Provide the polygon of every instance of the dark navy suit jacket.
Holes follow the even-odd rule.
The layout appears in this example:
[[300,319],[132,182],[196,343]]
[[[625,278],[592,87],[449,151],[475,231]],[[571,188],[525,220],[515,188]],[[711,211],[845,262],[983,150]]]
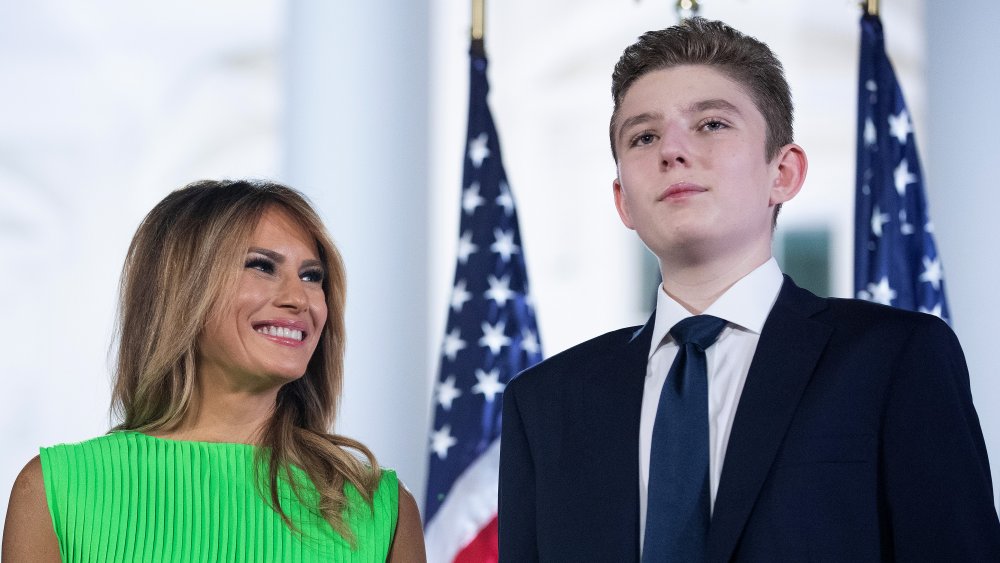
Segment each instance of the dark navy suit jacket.
[[[708,562],[1000,561],[1000,533],[985,446],[970,392],[967,367],[959,343],[949,327],[937,318],[853,300],[822,299],[786,280],[764,326],[734,420],[709,531]],[[500,559],[502,563],[561,562],[634,562],[639,560],[639,419],[653,320],[643,326],[611,332],[570,349],[520,374],[507,386],[504,396],[500,470]]]

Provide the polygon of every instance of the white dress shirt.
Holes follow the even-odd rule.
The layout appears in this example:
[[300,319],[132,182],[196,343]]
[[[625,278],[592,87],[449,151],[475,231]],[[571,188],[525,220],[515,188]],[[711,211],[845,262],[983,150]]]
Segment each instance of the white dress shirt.
[[[763,325],[780,291],[783,279],[776,260],[772,258],[736,282],[703,313],[727,320],[727,324],[714,344],[706,351],[708,386],[710,504],[714,506],[729,437],[737,408]],[[648,500],[649,469],[652,434],[662,388],[678,349],[669,331],[677,322],[693,315],[664,292],[661,286],[658,297],[641,409],[639,444],[640,498],[640,547],[643,543]]]

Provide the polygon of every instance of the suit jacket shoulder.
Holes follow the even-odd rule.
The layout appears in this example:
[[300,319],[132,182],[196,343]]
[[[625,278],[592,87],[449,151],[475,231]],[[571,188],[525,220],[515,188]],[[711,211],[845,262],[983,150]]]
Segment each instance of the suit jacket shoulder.
[[[591,372],[598,366],[606,364],[610,357],[616,356],[629,344],[641,339],[644,325],[623,328],[609,332],[573,346],[525,370],[513,378],[508,385],[506,393],[521,387],[532,387],[531,393],[536,393],[542,389],[563,384],[563,378],[580,377],[582,371]],[[647,336],[646,342],[648,350],[649,339]]]

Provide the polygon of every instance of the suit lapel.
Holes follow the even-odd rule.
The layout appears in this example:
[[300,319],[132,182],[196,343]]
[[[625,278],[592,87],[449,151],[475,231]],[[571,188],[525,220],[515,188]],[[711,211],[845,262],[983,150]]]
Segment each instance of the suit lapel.
[[600,362],[590,374],[590,380],[587,386],[586,419],[592,422],[589,434],[592,438],[593,454],[604,460],[608,469],[594,476],[600,487],[617,492],[616,497],[615,517],[600,517],[601,541],[618,546],[614,551],[621,554],[620,562],[639,561],[639,503],[638,492],[639,470],[638,466],[639,426],[642,396],[655,312],[653,316],[629,338],[625,345],[604,355],[606,362]]
[[832,331],[827,325],[811,320],[810,316],[826,307],[825,301],[798,287],[786,276],[781,292],[763,328],[736,414],[728,445],[709,534],[708,562],[724,562],[730,559],[783,439],[801,396]]

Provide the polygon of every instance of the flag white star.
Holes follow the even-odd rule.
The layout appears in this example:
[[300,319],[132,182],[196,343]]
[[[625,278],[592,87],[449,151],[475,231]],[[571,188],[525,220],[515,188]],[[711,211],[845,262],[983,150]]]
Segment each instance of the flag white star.
[[499,254],[503,257],[504,262],[508,262],[513,254],[519,251],[518,246],[514,244],[514,231],[504,231],[498,228],[494,230],[495,242],[490,246],[490,250]]
[[907,221],[907,215],[905,209],[899,211],[900,232],[904,235],[909,235],[915,232],[914,226]]
[[501,181],[500,186],[501,194],[496,198],[495,202],[503,208],[506,216],[510,217],[514,211],[514,203],[513,198],[510,192],[509,187],[505,181]]
[[916,182],[916,176],[908,171],[908,163],[906,158],[903,158],[894,171],[894,180],[895,188],[900,197],[904,197],[906,192],[906,185]]
[[881,237],[883,233],[883,226],[890,221],[889,215],[887,214],[881,213],[879,207],[876,205],[873,210],[871,220],[871,226],[872,232],[876,237]]
[[498,306],[503,306],[514,296],[514,292],[510,288],[510,274],[498,280],[494,275],[489,275],[488,282],[490,287],[484,294],[486,298],[495,301]]
[[888,115],[888,122],[891,136],[896,138],[900,144],[905,144],[908,136],[912,130],[907,110],[905,108],[897,115]]
[[433,433],[431,439],[431,450],[438,455],[439,459],[446,459],[448,450],[456,444],[457,440],[450,434],[450,425],[446,425]]
[[473,182],[470,186],[463,191],[462,206],[463,209],[466,214],[472,214],[476,208],[482,205],[486,201],[479,195],[480,185],[478,182]]
[[877,92],[878,88],[877,84],[874,80],[870,79],[866,82],[865,86],[869,93],[869,104],[875,104],[878,99]]
[[540,344],[535,333],[528,329],[522,329],[522,335],[521,346],[524,351],[530,355],[536,354],[540,352]]
[[466,347],[467,345],[465,341],[461,339],[459,327],[454,327],[449,333],[445,335],[442,352],[450,361],[455,361],[458,352]]
[[454,400],[463,394],[456,386],[455,388],[455,381],[456,379],[454,375],[450,375],[443,381],[438,383],[436,389],[436,399],[438,404],[442,406],[444,410],[449,411]]
[[487,373],[480,369],[476,370],[475,375],[478,381],[476,385],[472,387],[473,393],[482,394],[487,402],[493,402],[496,395],[503,392],[505,385],[499,381],[500,369],[496,368]]
[[869,283],[867,289],[870,295],[870,301],[887,305],[891,305],[892,300],[896,298],[897,292],[890,287],[887,277],[883,277],[878,284]]
[[498,354],[503,347],[509,345],[511,341],[509,337],[504,334],[505,330],[505,323],[500,320],[495,326],[483,321],[482,326],[483,336],[479,339],[478,344],[484,347],[488,347],[494,355]]
[[488,143],[488,136],[486,132],[484,132],[469,142],[469,146],[468,155],[476,169],[480,168],[484,159],[490,156],[491,153],[487,145]]
[[925,256],[922,260],[924,270],[919,277],[919,281],[931,283],[931,284],[935,290],[939,290],[943,274],[942,266],[940,261],[937,257],[932,260],[929,257]]
[[451,308],[457,313],[460,313],[465,303],[472,298],[471,293],[466,290],[466,280],[463,279],[458,281],[454,287],[451,295],[450,304]]
[[877,140],[877,134],[875,126],[873,122],[870,117],[866,118],[863,135],[864,142],[866,146],[870,146],[874,145]]
[[942,306],[939,301],[933,308],[929,309],[922,306],[918,308],[919,312],[933,315],[939,318],[943,318],[942,315]]
[[472,231],[467,231],[461,235],[458,245],[457,254],[458,259],[461,264],[466,264],[470,255],[478,250],[478,246],[471,242],[473,234]]

